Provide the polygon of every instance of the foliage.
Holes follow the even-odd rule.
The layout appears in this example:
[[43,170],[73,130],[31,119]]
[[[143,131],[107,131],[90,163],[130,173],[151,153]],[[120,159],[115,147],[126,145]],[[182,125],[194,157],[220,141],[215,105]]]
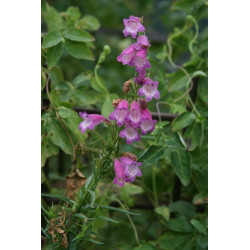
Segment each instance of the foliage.
[[[64,247],[70,249],[95,248],[110,249],[207,249],[207,174],[208,170],[207,159],[208,84],[207,79],[208,70],[207,41],[207,1],[201,0],[190,1],[186,0],[158,2],[154,1],[111,1],[91,1],[51,1],[50,5],[42,0],[42,47],[41,78],[42,112],[41,120],[42,148],[42,233],[44,249],[56,249]],[[149,60],[152,66],[151,73],[152,77],[159,82],[161,97],[156,106],[151,102],[149,106],[151,110],[178,115],[172,120],[165,121],[160,117],[152,134],[143,136],[140,142],[133,143],[132,152],[140,156],[138,160],[143,162],[143,177],[132,184],[127,184],[121,189],[115,187],[111,181],[115,175],[110,172],[113,168],[113,163],[109,156],[116,156],[121,149],[116,147],[120,142],[116,135],[120,130],[116,127],[112,127],[112,133],[108,135],[106,126],[100,126],[92,133],[81,134],[78,126],[82,120],[76,112],[85,108],[96,108],[106,117],[113,111],[112,100],[123,95],[120,90],[123,82],[132,77],[133,72],[130,68],[126,69],[115,60],[118,54],[131,43],[131,39],[122,37],[122,20],[130,15],[144,16],[145,25],[152,28],[148,35],[151,43]],[[85,175],[76,177],[84,183],[71,198],[65,192],[65,177],[78,168]],[[122,142],[122,148],[125,152],[128,146]]]

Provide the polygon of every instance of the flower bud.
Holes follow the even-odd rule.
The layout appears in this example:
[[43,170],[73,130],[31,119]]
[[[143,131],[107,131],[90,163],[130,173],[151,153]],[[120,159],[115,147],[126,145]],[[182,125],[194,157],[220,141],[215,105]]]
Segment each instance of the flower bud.
[[106,55],[110,54],[111,52],[110,46],[106,45],[103,47],[103,51],[104,51]]
[[128,158],[134,161],[137,161],[137,156],[133,154],[128,152],[124,152],[123,155],[123,156]]
[[114,100],[113,100],[112,104],[114,108],[116,108],[122,100],[123,99],[119,98]]
[[132,80],[130,79],[124,83],[123,88],[124,93],[128,93],[130,90],[130,86],[132,82]]
[[141,109],[146,109],[148,106],[147,101],[146,103],[145,99],[141,98],[137,98],[136,100],[139,104]]

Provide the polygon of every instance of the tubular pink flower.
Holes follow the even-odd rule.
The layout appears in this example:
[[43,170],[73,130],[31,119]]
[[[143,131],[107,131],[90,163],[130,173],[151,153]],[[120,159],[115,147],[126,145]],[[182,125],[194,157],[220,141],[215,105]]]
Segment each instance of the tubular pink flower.
[[139,18],[138,17],[130,16],[129,19],[123,19],[123,23],[125,26],[124,30],[123,31],[125,37],[128,37],[126,36],[131,35],[131,37],[135,39],[137,35],[137,32],[144,32],[145,30],[144,26],[141,23]]
[[103,122],[110,123],[110,121],[108,119],[101,115],[96,114],[92,114],[88,115],[85,111],[84,113],[80,112],[79,111],[79,115],[84,119],[84,121],[80,123],[79,128],[80,129],[82,134],[88,129],[93,130],[95,127],[96,126]]
[[123,50],[121,54],[117,57],[117,61],[122,62],[123,65],[129,64],[132,60],[136,51],[135,46],[135,44],[131,44],[130,46]]
[[123,166],[118,159],[115,158],[114,161],[114,165],[115,177],[113,181],[114,184],[117,184],[122,187],[123,185],[124,187],[125,177],[124,172],[124,168]]
[[126,123],[125,125],[125,129],[122,130],[119,135],[122,138],[126,138],[126,140],[127,144],[131,144],[134,140],[136,141],[140,141],[140,135],[137,130],[133,127],[132,126],[130,123]]
[[109,115],[109,119],[112,120],[116,120],[118,126],[120,127],[126,122],[124,121],[128,121],[128,116],[129,112],[128,110],[129,104],[126,100],[122,100],[118,105],[116,109]]
[[147,36],[143,35],[139,36],[138,35],[137,41],[134,45],[134,47],[137,49],[135,50],[140,50],[144,48],[147,48],[151,46],[149,43]]
[[146,69],[144,68],[140,71],[139,72],[138,76],[134,77],[134,79],[135,83],[139,84],[143,84],[146,74]]
[[140,50],[136,52],[136,53],[133,58],[130,62],[129,65],[131,66],[135,66],[136,71],[139,72],[146,68],[150,68],[151,66],[151,65],[148,60],[146,56],[147,54],[147,48],[144,48]]
[[141,130],[141,134],[143,135],[147,134],[148,131],[153,132],[154,128],[155,128],[154,124],[158,121],[154,120],[152,120],[152,116],[149,110],[147,109],[142,109],[141,111],[142,117],[140,126]]
[[141,112],[139,103],[135,101],[133,101],[130,108],[129,115],[130,116],[128,116],[131,122],[131,124],[134,128],[138,128],[139,125],[141,121]]
[[142,173],[139,167],[142,165],[142,162],[137,162],[130,159],[126,157],[120,157],[120,160],[125,169],[124,171],[124,175],[128,177],[132,182],[135,180],[136,176],[141,177],[142,175]]
[[149,102],[153,99],[153,98],[158,99],[160,98],[160,94],[157,88],[158,87],[158,83],[157,81],[153,81],[149,78],[145,78],[143,82],[143,86],[138,90],[138,95],[145,96],[146,101]]

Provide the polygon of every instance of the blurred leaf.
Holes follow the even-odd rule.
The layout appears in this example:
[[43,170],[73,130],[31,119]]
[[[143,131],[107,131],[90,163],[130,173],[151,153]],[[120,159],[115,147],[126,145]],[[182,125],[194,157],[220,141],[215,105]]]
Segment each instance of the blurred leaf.
[[118,95],[114,93],[112,94],[110,94],[105,97],[105,100],[102,106],[101,110],[101,114],[106,117],[109,117],[110,114],[114,109],[112,105],[113,100],[118,98]]
[[61,102],[60,101],[60,97],[58,93],[54,90],[53,89],[50,93],[50,96],[52,101],[54,105],[58,107],[58,105],[59,107]]
[[163,205],[158,207],[157,206],[154,210],[157,214],[161,215],[165,220],[166,218],[166,221],[169,221],[170,215],[170,211],[168,207]]
[[180,130],[188,126],[194,121],[196,117],[195,114],[189,112],[185,112],[183,113],[179,116],[174,119],[171,124],[172,128],[172,131],[175,132]]
[[99,76],[97,80],[97,78],[93,76],[92,78],[91,76],[90,83],[91,87],[95,90],[100,93],[104,93],[108,94],[109,93],[106,87],[104,80],[100,77]]
[[184,232],[188,233],[193,231],[192,228],[191,224],[187,221],[179,218],[171,218],[170,221],[169,221],[165,223],[168,228],[173,231],[178,232]]
[[134,246],[133,250],[155,250],[158,249],[151,244],[147,242],[143,241],[142,242],[141,246],[135,247]]
[[46,76],[46,75],[44,71],[41,71],[41,91],[43,91],[43,89],[44,89],[46,85],[46,79],[47,81]]
[[109,218],[105,216],[98,216],[98,218],[111,222],[116,223],[117,223],[118,225],[119,221]]
[[80,59],[90,60],[94,60],[94,58],[91,51],[85,43],[81,42],[72,41],[67,39],[65,39],[65,47],[68,53],[74,57]]
[[46,72],[50,77],[52,84],[56,84],[55,85],[62,81],[63,81],[64,77],[63,78],[63,74],[62,72],[58,66],[54,66],[53,68],[49,70],[44,68],[43,67],[44,72]]
[[185,136],[184,136],[186,140],[190,140],[191,139],[192,144],[191,142],[190,150],[194,150],[198,145],[201,145],[202,132],[202,128],[200,123],[196,122],[195,122],[190,126],[189,126],[185,133]]
[[82,73],[81,73],[75,77],[72,82],[72,84],[76,87],[84,86],[88,84],[88,82],[90,79],[90,74]]
[[204,235],[199,235],[201,234],[197,235],[196,240],[199,246],[203,249],[207,249],[208,245],[208,237]]
[[170,110],[169,112],[172,114],[181,114],[185,112],[186,112],[186,108],[182,105],[178,104],[170,104],[172,103],[169,104]]
[[60,43],[63,39],[63,38],[59,32],[57,31],[53,31],[49,33],[45,36],[45,37],[43,41],[43,47],[45,48],[49,48],[54,46]]
[[197,230],[205,235],[207,235],[207,232],[206,227],[197,220],[193,219],[192,221],[191,219],[191,223]]
[[175,202],[171,204],[170,204],[169,208],[171,212],[176,212],[180,214],[184,215],[188,217],[193,217],[195,213],[195,206],[191,203],[184,201],[180,200]]
[[144,162],[142,163],[152,164],[159,160],[162,156],[163,158],[163,151],[168,147],[164,146],[159,146],[153,145],[146,149],[146,150],[141,156],[138,160],[139,161]]
[[202,5],[205,4],[206,0],[177,0],[179,1],[174,1],[172,6],[173,10],[184,10],[188,12],[189,13],[190,13],[194,10],[192,9],[198,8]]
[[74,201],[71,200],[66,197],[65,197],[61,195],[51,194],[47,194],[43,193],[41,194],[43,197],[47,197],[59,199],[68,203],[72,204],[73,206],[74,202]]
[[74,7],[70,6],[71,7],[68,7],[66,11],[74,20],[78,20],[81,16],[81,13],[78,7]]
[[47,136],[43,135],[42,137],[41,152],[41,166],[43,167],[46,161],[46,159],[53,155],[57,155],[59,151],[59,148],[55,145],[53,144],[48,135]]
[[94,174],[92,173],[87,179],[85,183],[85,191],[87,191],[89,186],[89,185],[93,179],[94,178]]
[[62,34],[63,37],[65,38],[73,41],[86,42],[94,41],[95,39],[92,35],[85,31],[78,29],[74,28],[70,28],[65,30],[64,31]]
[[118,208],[110,206],[102,205],[100,207],[105,209],[118,211],[121,212],[133,215],[140,215],[142,214],[133,213],[133,212]]
[[171,154],[171,159],[172,165],[175,171],[181,182],[184,186],[187,186],[190,182],[191,174],[190,161],[188,153],[186,151],[178,150],[173,150]]
[[84,29],[90,30],[94,31],[99,29],[100,27],[100,23],[97,18],[91,15],[87,15],[85,16],[77,23]]
[[55,46],[48,48],[47,54],[47,58],[48,68],[50,69],[55,66],[58,61],[60,58],[63,52],[63,43],[61,42]]
[[121,199],[126,201],[133,195],[135,195],[140,194],[144,192],[142,188],[139,186],[133,184],[129,184],[125,183],[124,187],[122,188],[120,193]]
[[72,154],[72,147],[68,137],[58,120],[55,118],[48,118],[45,123],[45,127],[50,136],[52,142],[59,147],[67,154],[73,155]]
[[91,202],[90,206],[93,207],[96,197],[95,192],[92,190],[88,190],[89,193],[91,197]]

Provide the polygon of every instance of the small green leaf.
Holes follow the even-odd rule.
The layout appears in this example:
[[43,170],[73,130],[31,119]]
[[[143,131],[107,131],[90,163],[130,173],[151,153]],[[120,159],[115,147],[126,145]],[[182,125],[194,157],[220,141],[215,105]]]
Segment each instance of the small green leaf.
[[96,197],[95,192],[92,190],[88,190],[89,193],[91,197],[91,202],[90,207],[92,208],[94,204]]
[[70,29],[66,29],[62,34],[63,37],[65,38],[73,41],[86,42],[94,41],[95,39],[92,35],[85,31],[79,29],[73,28],[68,28]]
[[74,20],[78,20],[81,16],[81,13],[78,7],[74,7],[70,6],[71,7],[68,7],[66,11]]
[[205,235],[207,235],[207,232],[206,227],[197,220],[193,219],[193,221],[192,219],[190,223],[197,229],[197,230]]
[[94,31],[99,29],[100,27],[100,23],[97,18],[91,15],[87,15],[85,16],[77,23],[84,29],[90,30]]
[[184,186],[186,186],[188,185],[190,181],[191,175],[190,161],[188,153],[186,151],[178,150],[173,150],[171,153],[171,159],[172,165],[175,171],[181,182]]
[[61,42],[63,39],[63,37],[61,35],[58,31],[53,31],[49,33],[45,36],[45,37],[43,41],[43,47],[45,48],[49,48],[54,46]]
[[156,207],[154,211],[158,214],[160,215],[165,219],[167,220],[165,221],[169,221],[170,215],[170,211],[168,207],[163,205],[162,206]]
[[118,225],[119,221],[109,218],[105,216],[98,216],[99,219],[102,219],[110,222],[117,223]]
[[50,69],[55,66],[58,61],[60,58],[63,52],[63,43],[61,42],[55,46],[48,48],[47,54],[47,58],[48,68]]
[[171,124],[172,128],[172,131],[175,132],[180,130],[188,126],[194,121],[196,117],[195,114],[189,112],[185,112],[183,113],[179,116],[174,119]]
[[94,60],[94,58],[91,51],[85,43],[81,42],[72,41],[67,39],[65,41],[65,47],[68,53],[74,57],[78,59],[93,60]]
[[87,179],[85,185],[85,191],[87,191],[89,186],[89,185],[93,179],[94,178],[94,174],[92,173]]

